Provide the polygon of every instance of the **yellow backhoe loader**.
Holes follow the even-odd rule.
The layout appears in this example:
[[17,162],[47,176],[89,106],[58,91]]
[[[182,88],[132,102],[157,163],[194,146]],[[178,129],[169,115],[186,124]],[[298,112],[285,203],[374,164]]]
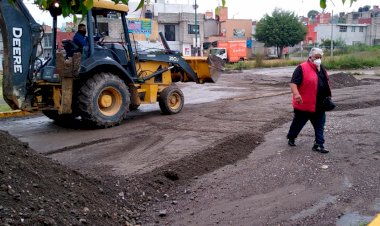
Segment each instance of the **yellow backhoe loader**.
[[[224,64],[216,57],[207,58],[201,57],[182,57],[177,52],[171,51],[162,34],[161,35],[165,50],[160,53],[148,54],[138,54],[132,47],[128,29],[126,16],[128,12],[128,6],[124,4],[117,4],[108,0],[93,0],[93,7],[86,16],[86,23],[95,26],[87,26],[88,44],[81,49],[71,40],[63,41],[64,51],[56,50],[57,18],[62,11],[58,1],[49,7],[49,11],[53,19],[52,56],[37,68],[33,67],[39,59],[37,55],[37,50],[43,37],[44,32],[41,25],[36,22],[21,0],[10,1],[6,0],[0,0],[0,23],[4,46],[3,71],[3,94],[5,100],[11,108],[30,112],[41,111],[48,117],[54,120],[62,122],[79,117],[88,124],[103,128],[118,125],[125,119],[128,112],[138,108],[141,104],[154,103],[158,102],[163,114],[174,114],[180,112],[184,105],[184,97],[182,91],[173,83],[178,82],[195,82],[201,84],[207,82],[215,82]],[[97,29],[97,17],[109,13],[118,13],[123,29],[123,42],[112,43],[94,39]]]

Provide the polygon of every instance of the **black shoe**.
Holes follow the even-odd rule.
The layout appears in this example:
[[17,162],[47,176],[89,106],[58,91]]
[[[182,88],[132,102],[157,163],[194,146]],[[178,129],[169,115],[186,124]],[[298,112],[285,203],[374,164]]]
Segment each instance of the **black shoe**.
[[296,146],[295,141],[295,139],[289,138],[288,141],[288,145],[291,146]]
[[312,150],[318,152],[322,153],[326,154],[324,153],[329,153],[329,151],[323,147],[323,145],[314,144],[314,147],[313,145]]

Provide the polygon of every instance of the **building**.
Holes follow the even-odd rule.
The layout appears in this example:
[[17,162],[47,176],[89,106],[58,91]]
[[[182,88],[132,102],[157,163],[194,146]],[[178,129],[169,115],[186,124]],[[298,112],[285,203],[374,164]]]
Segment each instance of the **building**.
[[357,12],[353,12],[345,14],[344,18],[347,24],[357,24],[368,25],[368,27],[366,35],[368,36],[366,40],[368,41],[364,44],[373,45],[380,45],[380,9],[378,5],[374,5],[372,9],[371,8],[367,6],[359,8]]
[[[163,33],[168,43],[172,48],[182,52],[183,56],[196,55],[197,49],[201,49],[201,45],[204,41],[204,14],[197,14],[197,25],[195,25],[195,18],[194,13],[187,13],[183,12],[181,13],[158,13],[157,21],[158,23],[158,31]],[[197,35],[197,40],[194,39]]]
[[195,19],[195,6],[189,3],[185,4],[180,4],[176,1],[164,0],[155,0],[154,2],[150,2],[142,9],[135,12],[131,12],[137,7],[138,2],[129,1],[129,7],[131,11],[128,16],[129,21],[134,18],[138,18],[144,15],[144,17],[150,17],[153,25],[152,31],[149,35],[155,38],[152,38],[143,40],[140,38],[136,38],[137,44],[141,50],[148,50],[163,49],[163,46],[160,41],[158,34],[159,32],[163,33],[171,49],[180,52],[186,56],[195,55],[196,52],[201,53],[202,46],[201,44],[204,40],[204,21],[205,15],[198,12]]
[[[242,39],[245,40],[252,38],[252,19],[228,19],[228,7],[218,7],[219,11],[217,15],[215,15],[215,19],[217,27],[217,35],[211,35],[205,38],[207,41],[211,42],[221,40],[225,41]],[[216,32],[211,32],[214,33]]]
[[321,43],[325,40],[329,39],[330,40],[340,40],[344,41],[346,45],[355,45],[360,43],[370,45],[370,36],[368,35],[369,31],[369,25],[363,24],[320,24],[314,28],[317,34],[317,43]]
[[[42,25],[44,30],[44,35],[41,41],[41,45],[39,49],[37,50],[42,54],[38,56],[41,58],[47,58],[51,56],[52,52],[53,43],[52,42],[53,38],[52,27],[48,25]],[[63,49],[62,45],[62,41],[65,40],[72,40],[73,37],[75,33],[71,28],[66,32],[67,31],[61,31],[61,29],[57,29],[57,40],[56,44],[58,49],[61,50]],[[68,26],[72,26],[72,23],[68,23]]]
[[[253,42],[252,37],[252,33],[253,27],[251,19],[228,19],[228,7],[218,7],[214,19],[211,12],[206,12],[205,17],[204,25],[205,33],[204,31],[205,36],[204,39],[205,43],[214,43],[217,41],[227,41],[242,40],[247,42],[247,48],[251,49]],[[252,50],[248,50],[247,53],[247,58],[250,58],[252,55]]]
[[348,45],[364,44],[372,46],[373,45],[380,45],[380,10],[379,6],[375,6],[371,9],[368,5],[364,7],[360,7],[358,11],[345,14],[346,13],[341,13],[338,21],[345,23],[324,24],[320,23],[315,27],[315,31],[317,34],[317,38],[316,42],[321,43],[322,41],[327,39],[331,40],[342,40]]

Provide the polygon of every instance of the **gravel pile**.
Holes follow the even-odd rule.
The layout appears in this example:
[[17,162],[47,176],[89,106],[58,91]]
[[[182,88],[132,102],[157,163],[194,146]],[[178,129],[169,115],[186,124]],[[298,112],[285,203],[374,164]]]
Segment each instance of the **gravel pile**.
[[0,219],[1,225],[119,225],[132,225],[136,224],[136,216],[138,216],[137,211],[131,211],[128,207],[128,203],[117,193],[117,189],[110,187],[98,180],[88,178],[77,172],[72,170],[38,154],[26,144],[19,141],[6,132],[0,131]]
[[346,87],[350,87],[357,86],[361,85],[359,80],[358,80],[352,75],[345,73],[342,72],[342,73],[331,74],[329,77],[330,87],[333,89],[337,89]]

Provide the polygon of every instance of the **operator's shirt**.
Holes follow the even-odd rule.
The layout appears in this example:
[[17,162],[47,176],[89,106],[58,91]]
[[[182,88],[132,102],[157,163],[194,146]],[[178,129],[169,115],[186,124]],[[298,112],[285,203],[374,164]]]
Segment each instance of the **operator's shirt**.
[[73,38],[73,42],[77,45],[78,45],[78,47],[82,48],[87,45],[87,37],[77,32],[76,32]]
[[[328,96],[331,96],[331,92],[328,83],[326,70],[322,65],[320,71],[316,71],[318,78],[317,96],[316,103],[316,111],[320,111],[322,108],[322,103],[324,99]],[[297,86],[301,84],[302,83],[303,75],[302,67],[299,65],[295,70],[292,76],[291,83],[293,83],[297,85]]]

